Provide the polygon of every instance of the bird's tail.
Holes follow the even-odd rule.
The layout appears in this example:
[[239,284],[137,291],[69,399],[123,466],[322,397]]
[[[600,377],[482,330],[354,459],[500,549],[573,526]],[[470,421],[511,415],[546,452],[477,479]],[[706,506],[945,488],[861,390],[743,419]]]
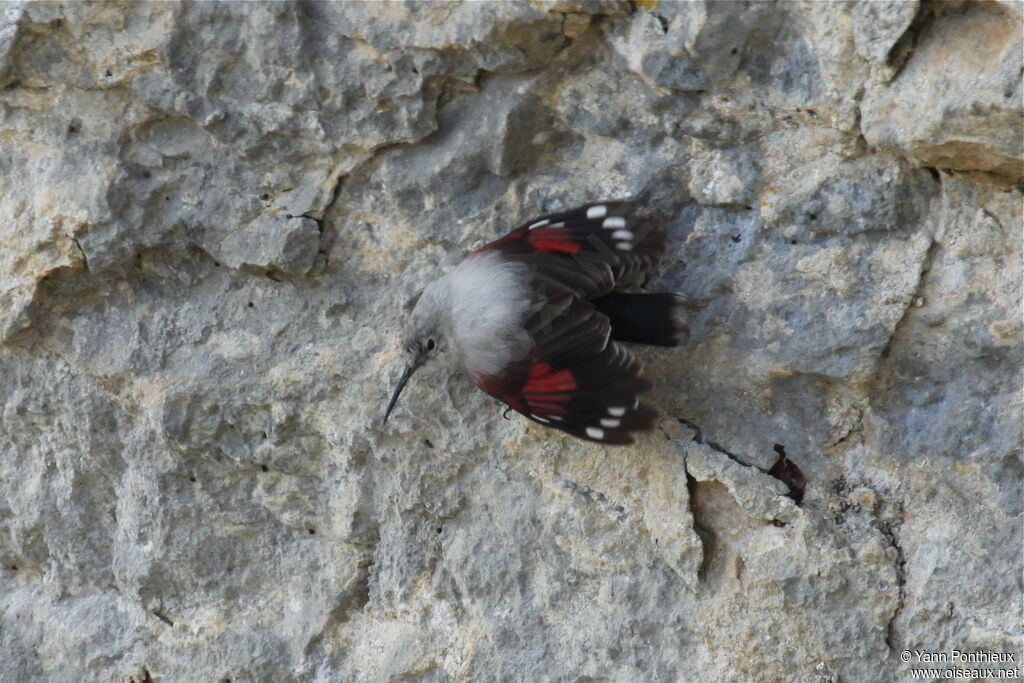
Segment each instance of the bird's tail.
[[614,340],[660,346],[678,346],[688,339],[688,326],[686,322],[686,298],[676,293],[620,293],[614,292],[591,301],[599,311],[607,316],[611,323],[611,335]]

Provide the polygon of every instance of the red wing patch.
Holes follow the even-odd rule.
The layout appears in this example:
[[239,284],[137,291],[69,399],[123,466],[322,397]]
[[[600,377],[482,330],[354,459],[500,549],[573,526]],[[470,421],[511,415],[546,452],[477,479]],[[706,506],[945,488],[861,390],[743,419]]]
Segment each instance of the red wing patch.
[[656,266],[665,248],[666,234],[657,216],[638,203],[629,201],[607,201],[580,206],[570,210],[538,217],[479,249],[475,253],[497,249],[512,257],[530,259],[538,275],[586,300],[607,294],[615,288],[637,283]]
[[528,415],[532,413],[551,414],[559,414],[563,412],[560,405],[569,402],[578,387],[572,372],[568,369],[554,370],[551,366],[541,363],[535,363],[531,368],[527,381],[516,391],[511,391],[495,378],[480,372],[473,374],[474,383],[483,391],[502,400],[517,411]]
[[576,390],[577,386],[571,370],[565,369],[555,371],[548,365],[541,363],[535,363],[532,367],[528,378],[521,390],[523,394],[543,395],[548,394],[567,394],[563,397],[552,397],[547,399],[556,402],[568,401],[568,393]]
[[561,252],[566,253],[576,253],[582,248],[582,244],[563,224],[548,227],[540,227],[529,230],[527,237],[528,243],[541,253]]
[[471,372],[471,374],[474,384],[480,389],[486,393],[504,402],[514,409],[522,413],[528,411],[527,405],[523,397],[508,390],[503,382],[498,378],[479,371]]
[[[658,413],[640,400],[640,394],[650,389],[650,383],[642,377],[642,364],[626,349],[612,341],[610,319],[576,293],[561,291],[553,294],[522,323],[534,344],[529,355],[513,361],[493,375],[470,369],[475,384],[482,390],[538,424],[590,441],[608,444],[626,444],[634,442],[630,432],[652,429]],[[629,230],[621,227],[625,217],[611,213],[618,206],[602,205],[582,207],[567,214],[540,219],[483,248],[500,248],[509,259],[536,254],[537,278],[552,277],[543,267],[558,262],[573,264],[575,260],[559,254],[537,254],[540,245],[564,248],[561,221],[612,220],[612,225],[599,227],[620,243],[629,236],[614,233]],[[613,285],[611,268],[606,265],[607,278],[589,280],[580,285],[580,291],[600,290]],[[588,227],[573,236],[573,246],[589,238]],[[588,276],[581,268],[572,278],[586,280]]]
[[528,409],[522,412],[526,414],[559,415],[565,413],[563,405],[572,399],[573,393],[579,388],[570,369],[553,370],[551,366],[541,363],[535,363],[532,367],[527,381],[520,390],[520,394],[525,401]]
[[475,253],[483,252],[498,246],[516,242],[530,246],[538,253],[576,253],[582,249],[583,244],[563,223],[557,226],[534,228],[535,229],[522,228],[515,230],[504,237],[480,248]]

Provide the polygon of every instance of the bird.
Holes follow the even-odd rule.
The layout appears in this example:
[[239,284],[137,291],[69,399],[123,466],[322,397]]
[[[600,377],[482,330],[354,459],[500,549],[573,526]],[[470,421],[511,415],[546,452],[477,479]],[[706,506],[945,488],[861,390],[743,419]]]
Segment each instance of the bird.
[[612,445],[634,443],[633,432],[652,429],[659,413],[640,397],[653,386],[642,374],[644,366],[622,343],[633,343],[669,347],[682,345],[689,335],[686,319],[687,299],[678,293],[624,291],[643,283],[657,266],[665,250],[666,233],[656,213],[637,201],[619,200],[585,204],[571,210],[537,217],[469,254],[456,267],[427,285],[409,304],[411,310],[401,334],[405,366],[387,406],[382,424],[386,423],[412,374],[427,362],[452,354],[478,388],[537,424],[589,441]]

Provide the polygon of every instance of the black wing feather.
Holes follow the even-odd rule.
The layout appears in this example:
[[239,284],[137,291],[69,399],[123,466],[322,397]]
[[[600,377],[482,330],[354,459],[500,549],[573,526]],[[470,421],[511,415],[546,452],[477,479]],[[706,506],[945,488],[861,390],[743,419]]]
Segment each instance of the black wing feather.
[[525,223],[505,236],[482,247],[479,251],[500,250],[508,257],[529,262],[539,280],[557,291],[570,291],[582,299],[588,300],[640,281],[658,265],[667,239],[658,216],[634,201],[608,201],[587,204],[568,211],[541,216]]
[[640,401],[640,394],[650,389],[651,384],[641,376],[643,366],[629,351],[610,339],[610,322],[593,305],[567,293],[552,299],[529,319],[527,328],[534,342],[533,351],[529,357],[512,365],[500,378],[476,377],[479,388],[503,401],[531,420],[587,440],[609,444],[626,444],[634,442],[630,431],[650,429],[654,424],[658,412]]

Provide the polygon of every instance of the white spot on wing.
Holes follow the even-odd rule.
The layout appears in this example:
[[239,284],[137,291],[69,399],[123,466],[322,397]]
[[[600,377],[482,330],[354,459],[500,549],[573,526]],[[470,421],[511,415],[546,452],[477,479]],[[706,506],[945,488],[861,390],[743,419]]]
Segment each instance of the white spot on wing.
[[632,245],[627,242],[616,242],[616,249],[627,251],[631,251]]
[[532,415],[533,419],[544,424],[549,424],[549,420],[543,417],[535,415]]
[[529,226],[529,229],[532,230],[546,225],[550,222],[548,218],[540,221],[536,222]]
[[[599,205],[588,208],[586,216],[589,219],[600,218],[606,215],[607,211],[607,207],[604,205]],[[594,438],[600,438],[599,436]]]
[[608,217],[603,221],[602,226],[607,229],[614,229],[623,228],[627,225],[624,217]]
[[631,231],[627,230],[617,230],[612,233],[613,239],[620,240],[624,240],[631,241],[635,235]]
[[587,435],[591,438],[596,439],[603,439],[604,435],[604,430],[600,428],[594,427],[587,427],[585,431]]
[[551,420],[561,422],[563,421],[563,417],[558,415],[551,415],[550,418]]
[[617,419],[609,418],[601,418],[600,423],[603,427],[612,428],[617,428],[621,424],[621,420]]
[[620,417],[624,415],[626,411],[626,407],[609,407],[607,410],[608,414],[614,417]]

